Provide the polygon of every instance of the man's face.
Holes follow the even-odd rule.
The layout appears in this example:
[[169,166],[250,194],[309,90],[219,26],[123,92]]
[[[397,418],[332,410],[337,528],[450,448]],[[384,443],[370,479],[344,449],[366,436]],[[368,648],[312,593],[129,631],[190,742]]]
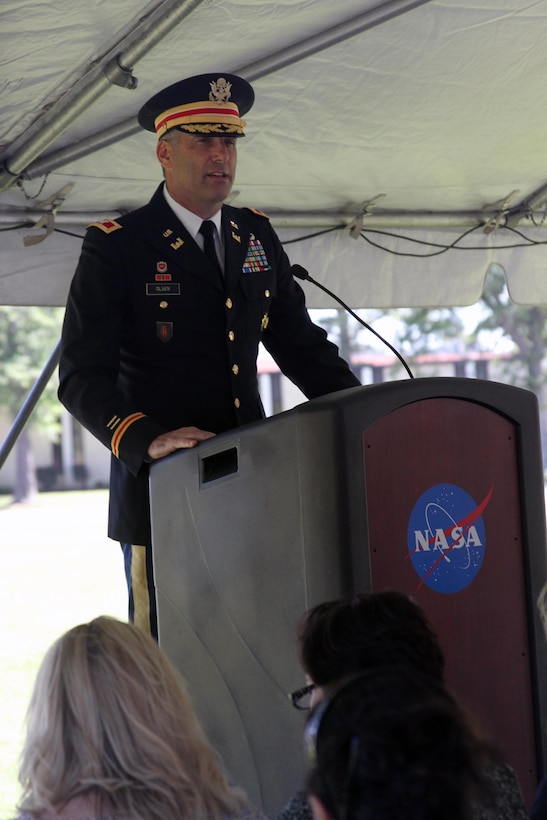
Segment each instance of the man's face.
[[160,139],[157,148],[157,156],[165,171],[167,188],[172,197],[183,206],[205,219],[209,218],[216,213],[231,191],[235,176],[237,157],[236,139],[229,137],[205,137],[178,132],[173,143]]

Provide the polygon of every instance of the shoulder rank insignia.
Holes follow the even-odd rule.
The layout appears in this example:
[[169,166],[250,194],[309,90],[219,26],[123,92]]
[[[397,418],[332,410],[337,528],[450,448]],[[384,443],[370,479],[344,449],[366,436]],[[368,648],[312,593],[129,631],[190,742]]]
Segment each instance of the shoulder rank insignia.
[[96,227],[108,234],[116,230],[123,228],[121,224],[114,220],[103,220],[105,221],[93,223],[87,227]]
[[269,216],[260,210],[253,208],[247,207],[246,209],[257,215],[266,219],[269,219]]

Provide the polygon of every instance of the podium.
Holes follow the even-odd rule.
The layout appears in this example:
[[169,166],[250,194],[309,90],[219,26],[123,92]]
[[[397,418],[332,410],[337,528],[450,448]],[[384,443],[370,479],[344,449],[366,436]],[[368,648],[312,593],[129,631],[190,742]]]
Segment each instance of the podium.
[[355,388],[315,399],[266,420],[230,431],[152,465],[150,481],[153,551],[158,604],[159,644],[185,679],[202,724],[234,780],[245,788],[253,802],[273,816],[305,781],[306,763],[302,749],[303,714],[293,708],[286,694],[304,684],[296,650],[296,626],[310,606],[353,592],[397,589],[409,594],[424,608],[440,637],[447,657],[447,683],[497,744],[517,773],[528,807],[546,763],[547,646],[535,603],[547,575],[545,507],[537,402],[531,392],[494,382],[455,378],[426,378]]

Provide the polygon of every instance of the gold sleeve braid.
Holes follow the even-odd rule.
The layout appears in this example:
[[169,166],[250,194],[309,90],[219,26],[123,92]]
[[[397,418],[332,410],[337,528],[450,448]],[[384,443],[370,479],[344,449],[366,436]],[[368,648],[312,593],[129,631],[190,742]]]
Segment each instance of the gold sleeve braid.
[[111,450],[114,456],[119,457],[119,450],[121,441],[124,435],[132,424],[140,419],[145,417],[145,414],[141,412],[136,412],[119,421],[116,425],[111,441]]

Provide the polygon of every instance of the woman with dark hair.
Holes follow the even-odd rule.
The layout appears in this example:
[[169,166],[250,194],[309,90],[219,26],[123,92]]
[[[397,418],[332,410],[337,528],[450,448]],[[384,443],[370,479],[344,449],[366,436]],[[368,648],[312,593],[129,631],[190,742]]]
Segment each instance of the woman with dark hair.
[[[317,605],[307,613],[298,630],[298,651],[307,681],[306,685],[292,694],[291,699],[296,708],[309,708],[321,701],[326,690],[365,672],[373,673],[392,666],[423,674],[440,686],[444,686],[445,657],[439,640],[423,609],[407,595],[397,591],[383,591],[374,593],[365,593]],[[474,820],[528,820],[519,784],[514,771],[502,762],[487,766],[485,775],[492,784],[494,793],[493,807],[476,803],[473,816]],[[298,792],[279,815],[278,820],[310,820],[311,813],[305,792]]]
[[325,697],[311,714],[304,732],[312,767],[308,781],[308,791],[315,820],[462,820],[472,820],[472,797],[478,793],[488,794],[481,773],[490,751],[468,726],[459,706],[441,684],[404,666],[383,668],[365,673]]
[[318,605],[308,612],[297,631],[300,660],[306,673],[318,688],[365,670],[391,665],[409,664],[439,681],[444,681],[445,657],[438,638],[423,609],[407,596],[397,591],[385,591],[374,593],[367,593]]

